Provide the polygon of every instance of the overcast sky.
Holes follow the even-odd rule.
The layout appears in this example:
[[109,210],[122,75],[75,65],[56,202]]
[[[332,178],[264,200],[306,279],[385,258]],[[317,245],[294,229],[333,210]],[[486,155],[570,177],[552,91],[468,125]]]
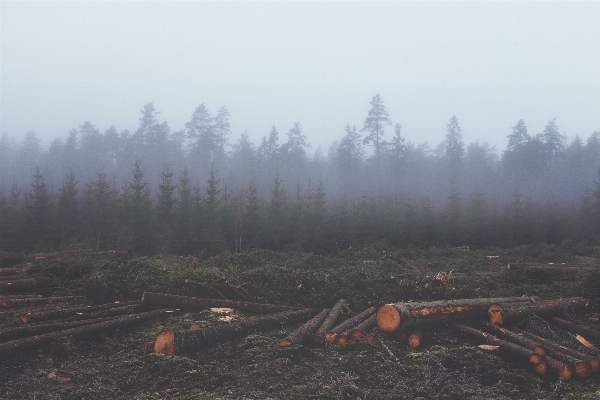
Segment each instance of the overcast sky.
[[549,119],[556,117],[560,131],[572,139],[577,132],[585,139],[600,126],[600,2],[511,2],[339,2],[180,2],[176,1],[58,2],[1,1],[0,131],[20,139],[27,130],[35,129],[45,148],[56,137],[66,138],[68,131],[89,120],[103,131],[113,124],[120,130],[136,130],[142,106],[151,101],[160,112],[159,120],[168,122],[173,132],[183,128],[200,102],[214,113],[224,104],[231,113],[232,143],[246,129],[256,143],[275,125],[282,137],[298,120],[314,148],[322,143],[325,152],[331,142],[343,136],[346,122],[362,127],[373,95],[380,93],[394,123],[399,122],[408,140],[436,145],[443,140],[449,117],[457,115],[465,142],[485,139],[502,151],[512,128],[522,117],[532,134],[541,132]]

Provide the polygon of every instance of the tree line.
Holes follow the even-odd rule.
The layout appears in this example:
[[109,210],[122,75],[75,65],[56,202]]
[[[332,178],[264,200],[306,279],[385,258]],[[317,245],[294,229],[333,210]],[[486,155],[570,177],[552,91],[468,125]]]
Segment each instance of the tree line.
[[222,106],[214,117],[202,103],[196,108],[184,130],[172,133],[151,102],[142,108],[138,130],[132,133],[111,127],[102,134],[89,120],[43,151],[34,131],[28,133],[20,144],[4,134],[0,139],[0,250],[20,252],[90,247],[98,249],[123,248],[146,254],[165,252],[182,254],[213,253],[225,250],[242,251],[257,248],[325,253],[370,241],[385,240],[394,245],[495,245],[506,246],[534,242],[597,241],[600,234],[600,132],[594,132],[585,143],[578,135],[568,143],[552,118],[540,133],[532,135],[522,119],[507,133],[508,145],[500,156],[490,144],[478,141],[465,145],[457,116],[449,118],[444,140],[434,148],[405,140],[400,123],[393,123],[380,96],[375,95],[361,127],[348,123],[326,153],[320,148],[309,154],[310,146],[299,122],[292,125],[282,143],[276,126],[256,146],[245,131],[235,143],[230,144],[229,112]]

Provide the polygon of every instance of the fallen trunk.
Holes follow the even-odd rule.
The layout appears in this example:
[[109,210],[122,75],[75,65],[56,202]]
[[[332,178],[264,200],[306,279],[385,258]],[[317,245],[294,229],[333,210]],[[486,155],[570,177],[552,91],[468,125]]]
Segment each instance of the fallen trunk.
[[288,346],[294,344],[301,344],[305,342],[312,336],[322,323],[329,313],[330,309],[324,309],[323,311],[313,318],[307,322],[302,326],[288,335],[287,337],[280,341],[279,346],[282,347]]
[[38,298],[34,297],[20,298],[4,299],[0,300],[0,307],[8,308],[12,308],[32,306],[45,304],[62,303],[81,301],[85,300],[85,298],[81,296],[63,296],[61,297],[40,297]]
[[521,270],[527,268],[540,268],[547,269],[568,271],[585,270],[589,270],[597,269],[599,268],[583,264],[571,263],[510,263],[507,265],[507,269],[512,270]]
[[507,324],[535,314],[540,316],[554,313],[563,312],[565,308],[569,307],[580,308],[586,307],[588,303],[588,299],[578,298],[569,298],[550,301],[537,302],[534,304],[526,306],[519,304],[491,312],[488,315],[489,321],[494,324],[499,325]]
[[509,297],[507,298],[481,298],[412,303],[402,303],[388,304],[381,306],[377,312],[377,324],[380,330],[386,333],[391,333],[396,331],[401,328],[405,330],[415,329],[436,324],[443,324],[451,322],[455,322],[466,319],[485,317],[488,308],[491,304],[521,299],[523,297]]
[[349,331],[349,337],[353,339],[360,339],[370,330],[376,325],[376,314],[373,315]]
[[325,337],[328,342],[332,344],[336,342],[336,337],[351,328],[358,324],[375,313],[378,310],[374,307],[370,307],[372,308],[367,309],[342,323],[326,332]]
[[242,311],[251,312],[278,312],[291,310],[291,307],[283,305],[236,301],[228,300],[180,296],[161,293],[157,293],[145,292],[142,297],[142,305],[161,307],[173,307],[191,310],[203,310],[209,308],[234,308]]
[[283,324],[294,323],[304,320],[312,315],[313,311],[310,308],[297,311],[289,311],[249,318],[239,320],[235,322],[211,325],[202,327],[196,330],[163,330],[156,337],[154,347],[155,354],[176,355],[182,355],[194,352],[219,341],[224,341],[244,336],[255,331],[266,331],[282,327]]
[[490,323],[486,321],[482,320],[482,324],[485,329],[489,331],[493,334],[500,338],[514,343],[531,350],[544,357],[547,353],[544,347],[540,343],[524,337],[511,331],[506,329]]
[[573,367],[575,372],[579,377],[584,378],[588,377],[592,372],[600,370],[600,361],[595,357],[582,353],[546,339],[532,333],[513,327],[511,330],[526,337],[536,341],[544,345],[548,352],[549,356],[563,362],[569,364]]
[[407,342],[410,347],[418,347],[421,345],[422,341],[422,332],[417,330],[410,333],[408,336]]
[[556,317],[549,317],[548,320],[555,325],[563,329],[583,335],[596,341],[600,343],[600,332],[592,328],[560,318]]
[[534,351],[510,342],[501,339],[491,334],[481,331],[477,329],[460,324],[451,324],[451,327],[463,335],[468,337],[477,341],[482,341],[489,344],[497,346],[503,351],[513,356],[523,360],[527,360],[530,364],[536,365],[542,361],[542,356]]
[[326,318],[322,325],[318,329],[314,336],[315,340],[319,342],[324,342],[324,337],[327,331],[334,327],[336,322],[339,318],[344,308],[348,304],[346,299],[340,299],[334,306],[329,313]]
[[38,281],[34,278],[28,278],[24,279],[13,279],[4,281],[0,281],[0,291],[11,290],[28,289],[37,287]]
[[21,273],[21,269],[17,268],[0,268],[0,276],[7,276],[14,275],[18,275]]
[[25,348],[30,348],[42,345],[57,339],[69,336],[81,336],[127,326],[137,323],[166,316],[170,314],[167,310],[162,309],[143,313],[129,315],[103,322],[69,329],[61,331],[15,340],[0,344],[0,355],[4,356],[18,351]]
[[482,279],[494,277],[499,275],[499,273],[495,272],[491,272],[469,273],[456,273],[452,272],[449,277],[450,280],[465,280]]
[[93,313],[98,317],[102,314],[102,316],[108,316],[112,312],[118,314],[124,314],[141,308],[141,305],[137,302],[120,303],[110,303],[92,306],[83,306],[34,312],[34,311],[25,313],[21,317],[21,321],[26,324],[36,322],[46,321],[54,319],[74,317],[86,318]]
[[49,333],[73,328],[83,326],[104,322],[121,317],[107,317],[103,318],[88,319],[82,320],[42,323],[17,326],[3,329],[0,329],[0,339],[5,340],[14,340],[27,337]]

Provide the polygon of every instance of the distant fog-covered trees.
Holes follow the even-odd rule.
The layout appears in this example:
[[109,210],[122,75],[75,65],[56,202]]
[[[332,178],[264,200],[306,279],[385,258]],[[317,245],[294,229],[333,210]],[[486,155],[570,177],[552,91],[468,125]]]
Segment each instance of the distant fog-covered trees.
[[47,150],[43,150],[33,130],[19,141],[5,134],[0,137],[0,250],[21,252],[85,247],[98,249],[123,248],[143,254],[162,252],[185,254],[243,251],[255,248],[302,250],[324,253],[369,241],[384,240],[396,245],[510,245],[540,241],[598,241],[600,230],[600,132],[593,132],[585,143],[578,135],[568,143],[553,118],[535,135],[522,119],[507,131],[508,147],[500,154],[486,142],[464,143],[458,118],[451,115],[446,126],[444,140],[437,147],[406,141],[400,122],[393,121],[378,93],[369,103],[361,130],[349,123],[341,127],[338,138],[325,153],[319,148],[311,153],[307,134],[297,121],[282,135],[274,125],[259,143],[253,143],[245,131],[236,139],[231,138],[228,110],[223,106],[213,115],[203,103],[197,107],[182,131],[173,132],[150,102],[140,110],[139,126],[133,133],[110,126],[103,134],[89,121],[53,141]]

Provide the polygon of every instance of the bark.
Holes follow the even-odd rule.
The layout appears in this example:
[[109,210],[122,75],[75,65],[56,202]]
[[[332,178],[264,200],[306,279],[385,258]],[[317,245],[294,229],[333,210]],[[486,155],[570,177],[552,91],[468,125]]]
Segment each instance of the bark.
[[89,325],[77,327],[61,331],[11,341],[0,344],[0,355],[4,356],[10,354],[17,352],[22,349],[36,347],[53,341],[62,337],[87,335],[117,328],[121,328],[127,326],[140,322],[163,317],[170,315],[168,311],[162,309],[143,313],[127,315],[107,321]]
[[508,298],[481,298],[471,299],[449,300],[426,302],[404,303],[387,304],[380,307],[377,313],[377,324],[380,330],[386,333],[391,333],[401,329],[405,330],[416,329],[433,325],[459,321],[467,319],[485,317],[488,307],[494,303],[504,302],[523,298],[521,297],[510,297]]
[[287,337],[280,341],[279,346],[282,347],[288,346],[294,344],[301,344],[307,341],[316,331],[322,323],[329,313],[330,309],[324,309],[323,311],[307,322],[299,328],[292,332]]
[[244,336],[255,331],[265,331],[280,328],[285,324],[298,322],[309,318],[313,312],[310,308],[297,311],[289,311],[243,319],[233,322],[205,326],[195,330],[163,330],[156,337],[154,347],[155,354],[176,355],[184,355],[195,352],[216,342],[229,340]]
[[21,269],[19,268],[0,268],[0,276],[7,276],[18,275],[21,273]]
[[6,291],[24,289],[29,289],[37,287],[38,283],[37,279],[31,278],[24,279],[12,279],[4,281],[0,281],[0,291]]
[[586,378],[594,371],[600,370],[600,361],[595,357],[582,353],[546,339],[529,332],[513,327],[511,330],[521,335],[544,345],[547,350],[549,356],[570,365],[578,376],[582,378]]
[[535,314],[539,316],[548,315],[563,312],[567,307],[579,308],[583,308],[587,306],[589,300],[582,298],[569,298],[567,299],[561,299],[550,301],[545,301],[526,306],[522,306],[522,304],[518,304],[489,313],[488,316],[490,322],[497,325],[502,325],[514,322],[528,316]]
[[139,302],[131,302],[129,303],[110,303],[92,306],[83,306],[49,310],[45,311],[32,311],[21,315],[21,321],[26,324],[36,322],[46,321],[54,319],[74,317],[75,318],[86,318],[93,313],[95,317],[104,316],[108,316],[112,312],[123,314],[131,311],[135,308],[140,308]]
[[111,320],[120,317],[106,317],[104,318],[100,318],[80,320],[55,322],[54,321],[34,324],[30,324],[13,327],[2,329],[0,329],[0,339],[5,340],[12,340],[59,331],[74,328],[80,326],[85,326]]
[[490,332],[496,336],[500,338],[514,343],[531,350],[544,357],[547,353],[545,347],[539,342],[526,338],[521,335],[515,333],[506,329],[490,323],[486,321],[482,320],[483,327]]
[[421,345],[422,341],[422,332],[417,330],[410,333],[408,336],[407,342],[410,347],[418,347]]
[[24,307],[44,304],[63,303],[74,302],[79,301],[83,301],[85,298],[81,296],[63,296],[61,297],[42,297],[38,298],[34,297],[22,298],[4,299],[0,300],[0,308],[11,308]]
[[510,270],[521,270],[527,268],[540,268],[556,270],[572,271],[583,270],[593,270],[599,268],[588,265],[575,263],[510,263],[506,266]]
[[600,332],[599,332],[592,328],[560,318],[556,317],[549,317],[548,321],[557,326],[568,331],[576,333],[592,339],[600,343]]
[[262,313],[267,312],[278,312],[291,310],[292,308],[284,305],[268,304],[217,299],[204,298],[181,296],[159,293],[145,292],[142,297],[142,304],[150,306],[161,307],[173,307],[190,310],[203,310],[209,308],[234,308],[242,311]]
[[349,337],[352,339],[359,339],[363,337],[370,330],[376,325],[376,313],[349,331]]
[[336,322],[341,315],[343,310],[347,305],[348,303],[346,299],[340,299],[334,306],[329,313],[323,323],[316,332],[314,337],[316,341],[320,342],[324,342],[324,337],[327,331],[334,327]]
[[536,365],[542,361],[542,356],[531,350],[513,343],[500,339],[493,335],[474,328],[459,324],[451,324],[451,327],[463,335],[480,342],[482,341],[489,344],[497,346],[504,352],[522,360],[525,360],[531,364]]
[[378,310],[374,307],[370,307],[372,308],[367,309],[342,323],[326,332],[325,337],[328,342],[332,344],[336,342],[336,337],[344,332],[349,329],[353,327],[372,315]]

